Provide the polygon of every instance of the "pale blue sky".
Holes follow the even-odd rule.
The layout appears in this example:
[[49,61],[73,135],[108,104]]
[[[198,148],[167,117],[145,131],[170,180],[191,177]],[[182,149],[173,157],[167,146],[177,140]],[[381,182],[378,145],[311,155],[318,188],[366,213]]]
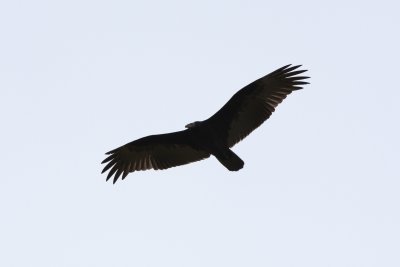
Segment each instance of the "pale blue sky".
[[[270,266],[339,267],[400,266],[400,243],[399,98],[399,4],[395,1],[157,1],[22,1],[0,2],[0,113],[2,124],[1,152],[2,176],[0,183],[0,266],[94,266],[174,266]],[[205,119],[214,113],[241,87],[285,64],[304,64],[312,83],[287,98],[269,120],[233,149],[245,162],[244,168],[236,173],[228,172],[215,158],[165,171],[136,172],[114,185],[105,182],[105,175],[100,174],[104,152],[145,135],[181,130],[189,122]]]

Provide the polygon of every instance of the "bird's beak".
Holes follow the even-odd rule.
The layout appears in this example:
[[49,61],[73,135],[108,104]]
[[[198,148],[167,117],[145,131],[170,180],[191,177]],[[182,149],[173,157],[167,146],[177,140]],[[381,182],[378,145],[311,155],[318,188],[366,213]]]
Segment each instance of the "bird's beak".
[[188,129],[193,127],[195,123],[190,123],[186,125],[185,124],[185,128],[187,128]]

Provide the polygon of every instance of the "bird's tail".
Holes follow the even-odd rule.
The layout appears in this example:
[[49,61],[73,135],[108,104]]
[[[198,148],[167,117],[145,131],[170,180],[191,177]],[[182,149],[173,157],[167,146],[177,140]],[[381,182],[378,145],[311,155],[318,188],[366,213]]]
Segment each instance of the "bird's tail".
[[225,166],[228,170],[233,171],[237,171],[243,168],[244,164],[243,160],[238,157],[232,150],[228,149],[224,151],[222,152],[224,153],[220,153],[217,155],[215,155],[219,162]]

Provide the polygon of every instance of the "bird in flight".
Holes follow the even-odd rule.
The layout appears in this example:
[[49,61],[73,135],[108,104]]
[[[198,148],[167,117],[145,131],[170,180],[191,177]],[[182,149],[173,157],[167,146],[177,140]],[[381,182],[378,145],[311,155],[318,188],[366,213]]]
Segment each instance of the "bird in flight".
[[171,133],[147,136],[133,141],[106,153],[107,157],[101,164],[107,163],[101,173],[108,171],[107,182],[114,174],[113,183],[115,183],[122,174],[122,180],[131,172],[151,169],[162,170],[206,159],[212,155],[224,166],[231,171],[237,171],[244,167],[244,162],[230,148],[243,139],[270,117],[280,103],[293,91],[301,89],[303,85],[309,84],[303,80],[310,78],[306,76],[298,76],[307,70],[299,70],[299,66],[286,65],[251,83],[240,90],[218,111],[208,119],[187,124],[185,130]]

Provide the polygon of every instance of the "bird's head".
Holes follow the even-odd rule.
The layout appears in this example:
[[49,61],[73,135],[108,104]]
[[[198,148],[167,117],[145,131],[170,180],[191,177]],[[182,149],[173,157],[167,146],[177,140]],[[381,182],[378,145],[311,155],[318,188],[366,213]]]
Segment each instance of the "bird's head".
[[197,121],[190,123],[186,125],[185,124],[185,128],[189,128],[187,129],[192,128],[199,126],[201,123],[200,121]]

